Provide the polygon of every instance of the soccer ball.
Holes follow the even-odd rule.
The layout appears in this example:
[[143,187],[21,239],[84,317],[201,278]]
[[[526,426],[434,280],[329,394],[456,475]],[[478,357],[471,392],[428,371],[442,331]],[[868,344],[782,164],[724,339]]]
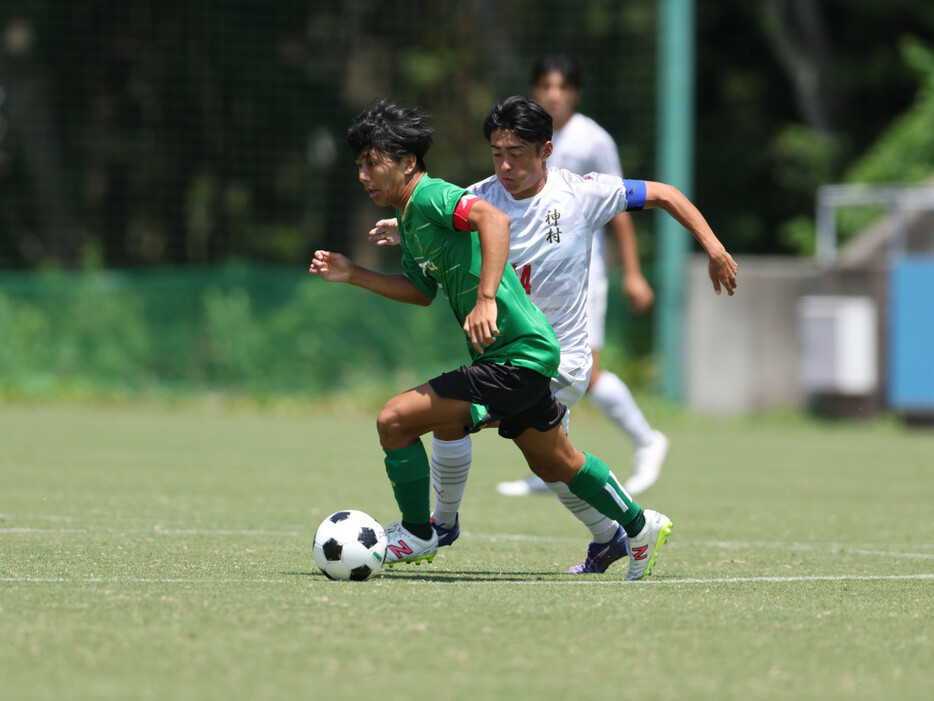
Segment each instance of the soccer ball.
[[387,539],[383,527],[373,518],[364,512],[355,510],[341,510],[327,517],[318,528],[315,535],[313,552],[316,565],[329,579],[347,581],[363,581],[368,579],[380,569],[384,561],[387,547]]

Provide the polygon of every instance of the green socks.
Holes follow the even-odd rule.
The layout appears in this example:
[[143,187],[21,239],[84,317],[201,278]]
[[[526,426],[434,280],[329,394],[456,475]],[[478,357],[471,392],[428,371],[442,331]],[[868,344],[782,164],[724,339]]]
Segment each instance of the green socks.
[[391,483],[396,501],[402,515],[401,524],[413,535],[422,539],[430,539],[432,531],[430,521],[430,467],[427,454],[420,439],[413,445],[398,449],[384,450],[386,472]]
[[568,485],[572,493],[589,504],[602,514],[617,521],[630,537],[637,535],[643,528],[645,520],[642,510],[631,498],[605,463],[585,451],[585,463],[575,477]]
[[[430,521],[430,464],[422,442],[418,440],[413,445],[398,449],[384,450],[386,471],[392,485],[396,501],[402,515],[401,524],[417,538],[430,539],[432,531]],[[635,536],[642,530],[645,520],[642,510],[629,496],[605,463],[585,452],[585,463],[569,485],[570,491],[606,516],[615,520],[623,527],[629,536]]]

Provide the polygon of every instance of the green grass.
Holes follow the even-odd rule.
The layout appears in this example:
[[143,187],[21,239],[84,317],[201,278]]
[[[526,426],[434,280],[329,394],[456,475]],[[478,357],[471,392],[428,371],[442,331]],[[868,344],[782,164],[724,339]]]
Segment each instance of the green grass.
[[[605,575],[582,578],[560,574],[584,554],[587,532],[550,497],[506,498],[495,494],[495,482],[524,475],[517,449],[491,432],[474,440],[474,468],[461,515],[464,535],[430,565],[398,566],[365,583],[331,583],[315,570],[310,552],[314,530],[322,518],[338,508],[360,508],[386,523],[397,518],[375,433],[375,412],[337,406],[303,407],[0,404],[0,699],[187,699],[384,698],[435,701],[451,699],[931,699],[934,687],[934,433],[906,430],[892,422],[826,423],[795,416],[716,421],[691,416],[649,400],[645,410],[672,439],[672,451],[660,483],[638,501],[669,514],[676,527],[651,577],[640,583],[622,583],[623,562]],[[629,473],[630,446],[592,407],[576,408],[572,440],[608,461],[622,478]]]

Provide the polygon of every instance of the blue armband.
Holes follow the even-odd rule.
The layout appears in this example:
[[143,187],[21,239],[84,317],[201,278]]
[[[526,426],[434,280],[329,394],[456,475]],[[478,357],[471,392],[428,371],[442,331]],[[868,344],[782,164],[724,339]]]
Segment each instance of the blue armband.
[[639,210],[643,210],[645,206],[647,193],[646,184],[644,180],[634,180],[624,179],[623,182],[625,196],[627,203],[627,211]]

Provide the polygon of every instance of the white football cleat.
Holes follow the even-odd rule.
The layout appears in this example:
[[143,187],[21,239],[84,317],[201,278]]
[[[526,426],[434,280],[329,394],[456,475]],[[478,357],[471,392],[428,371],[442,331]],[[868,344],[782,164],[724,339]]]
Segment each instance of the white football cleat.
[[398,522],[394,522],[386,526],[385,531],[387,542],[385,564],[391,566],[397,563],[413,563],[418,564],[423,560],[432,561],[438,549],[438,537],[436,532],[432,529],[431,539],[423,540],[413,535]]
[[626,546],[629,559],[629,567],[625,579],[629,581],[638,580],[650,574],[655,562],[659,547],[667,541],[673,526],[672,521],[662,514],[652,510],[644,510],[645,525],[638,535],[629,538]]
[[627,481],[624,486],[627,492],[633,496],[643,493],[653,485],[658,479],[665,459],[669,449],[669,441],[665,435],[655,429],[650,444],[636,449],[634,457],[634,473]]
[[507,496],[524,496],[532,494],[550,492],[544,481],[536,475],[533,474],[525,479],[516,481],[504,482],[499,483],[496,488],[498,493]]

